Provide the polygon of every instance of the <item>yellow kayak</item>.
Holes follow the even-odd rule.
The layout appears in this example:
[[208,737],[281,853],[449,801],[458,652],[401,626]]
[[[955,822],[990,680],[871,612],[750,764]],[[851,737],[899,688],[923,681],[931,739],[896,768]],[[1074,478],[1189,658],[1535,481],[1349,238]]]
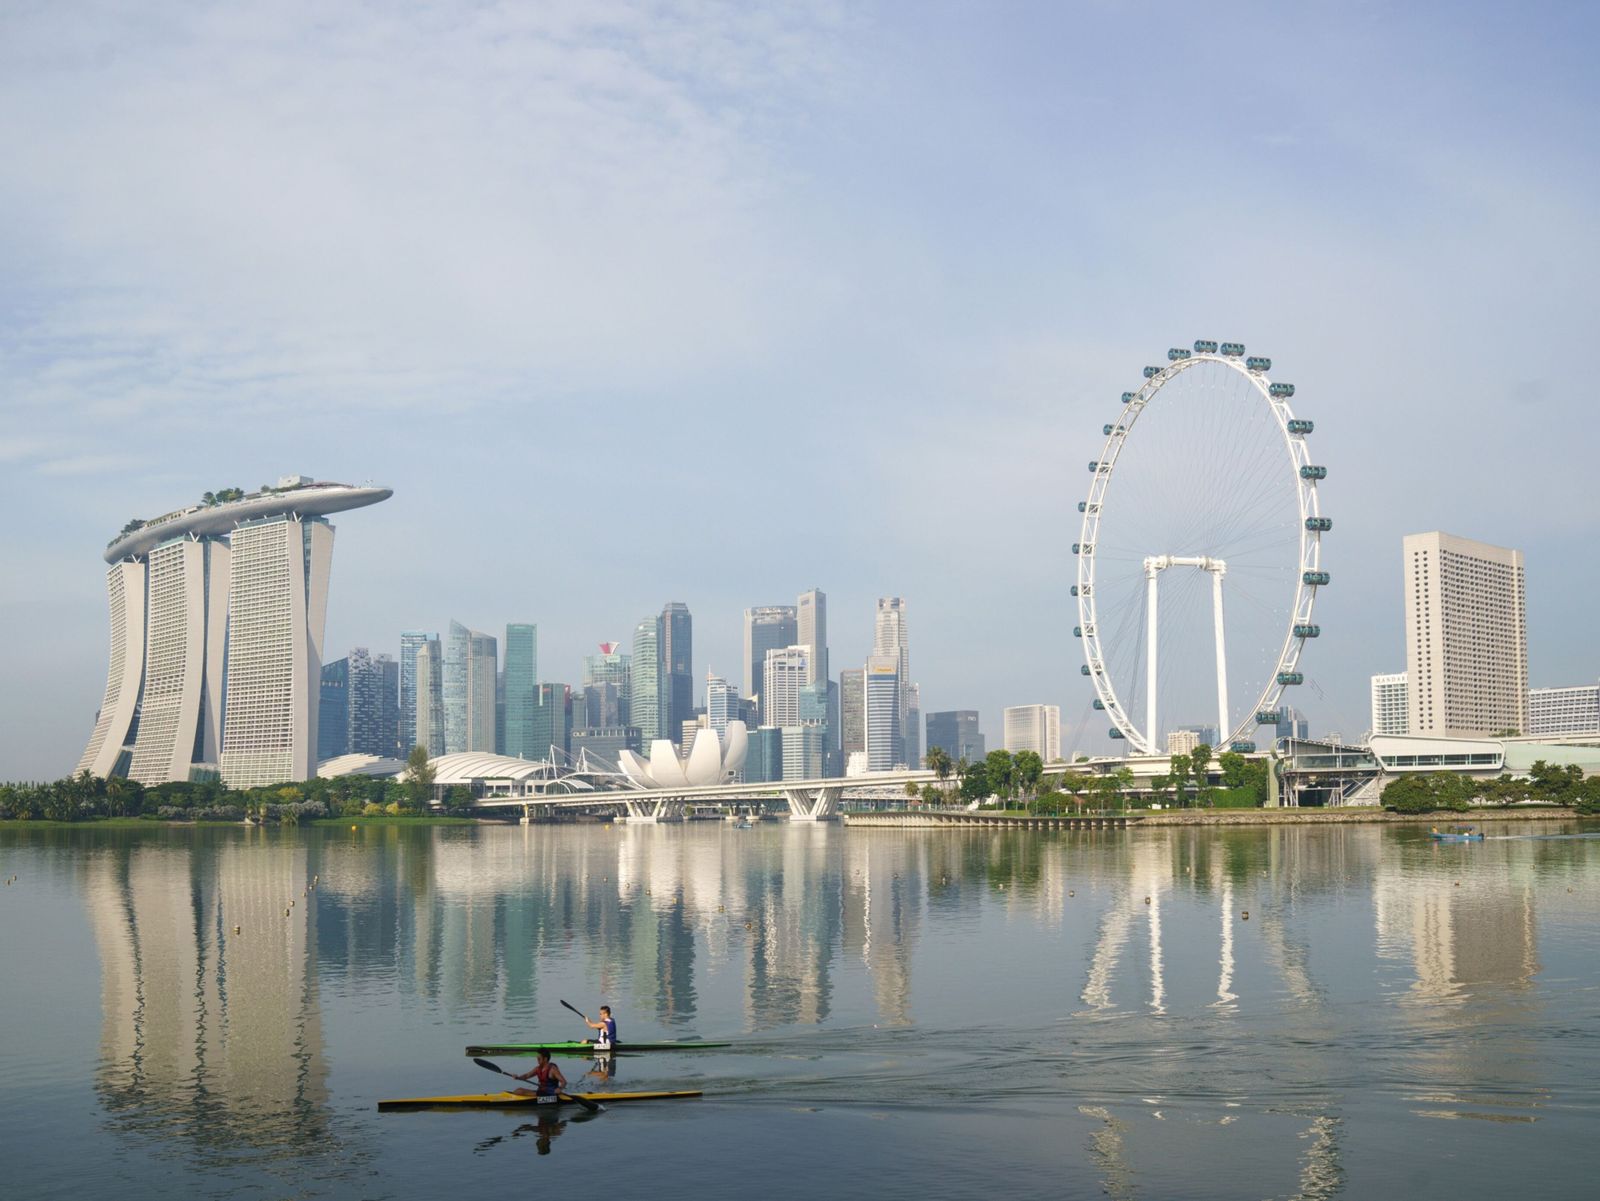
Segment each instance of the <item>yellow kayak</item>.
[[696,1098],[702,1095],[701,1091],[600,1092],[540,1096],[529,1089],[485,1094],[456,1095],[380,1100],[378,1104],[379,1111],[391,1110],[462,1107],[489,1108],[535,1106],[556,1106],[581,1103],[578,1098],[595,1103]]

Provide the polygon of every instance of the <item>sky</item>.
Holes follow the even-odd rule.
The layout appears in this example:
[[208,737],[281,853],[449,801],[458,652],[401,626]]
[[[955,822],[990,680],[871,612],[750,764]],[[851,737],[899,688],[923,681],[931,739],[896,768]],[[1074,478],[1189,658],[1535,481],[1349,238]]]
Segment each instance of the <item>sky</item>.
[[1108,750],[1072,635],[1077,507],[1117,399],[1170,346],[1233,338],[1270,357],[1316,428],[1329,571],[1298,702],[1317,732],[1366,729],[1368,675],[1403,668],[1400,537],[1436,527],[1526,552],[1531,682],[1541,686],[1600,679],[1589,601],[1600,590],[1593,466],[1600,435],[1578,367],[1595,342],[1600,91],[1590,61],[1600,10],[1577,4],[741,3],[118,3],[0,2],[0,490],[8,513],[0,572],[0,779],[55,777],[76,764],[104,688],[108,632],[101,550],[126,520],[292,473],[393,487],[391,501],[338,517],[326,645],[397,652],[400,629],[538,622],[541,678],[578,683],[582,656],[677,599],[694,613],[695,673],[741,674],[741,610],[826,590],[834,673],[870,650],[874,598],[903,595],[924,711],[976,707],[994,746],[1005,704],[1061,704],[1069,748]]

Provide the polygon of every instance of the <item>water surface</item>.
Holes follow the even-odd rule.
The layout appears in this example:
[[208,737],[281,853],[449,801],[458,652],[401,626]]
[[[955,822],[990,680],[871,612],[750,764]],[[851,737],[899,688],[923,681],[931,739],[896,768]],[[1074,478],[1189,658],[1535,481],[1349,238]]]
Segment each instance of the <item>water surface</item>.
[[[9,1196],[406,1198],[542,1188],[654,1198],[1072,1196],[1135,1198],[1588,1196],[1600,1164],[1600,839],[1578,825],[1504,826],[1483,844],[1436,846],[1420,830],[1378,826],[1036,833],[692,824],[673,827],[0,830],[0,948],[0,1150]],[[706,1098],[558,1118],[501,1111],[377,1114],[378,1098],[494,1090],[499,1080],[463,1056],[466,1043],[581,1036],[559,999],[615,1006],[624,1037],[733,1039],[735,1049],[621,1059],[611,1088],[704,1088]]]

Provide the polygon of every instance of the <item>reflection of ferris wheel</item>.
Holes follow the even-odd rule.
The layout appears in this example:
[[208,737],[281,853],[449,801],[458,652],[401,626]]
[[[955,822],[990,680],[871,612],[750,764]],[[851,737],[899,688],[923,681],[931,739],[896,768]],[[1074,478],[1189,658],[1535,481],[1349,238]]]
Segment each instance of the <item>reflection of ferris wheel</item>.
[[[1270,359],[1246,356],[1243,344],[1197,341],[1193,350],[1170,349],[1167,365],[1145,367],[1142,387],[1123,394],[1121,414],[1104,428],[1105,448],[1089,466],[1093,479],[1082,513],[1076,586],[1084,665],[1097,693],[1094,707],[1110,716],[1110,735],[1140,754],[1163,754],[1160,720],[1173,713],[1192,719],[1215,713],[1218,745],[1253,750],[1252,727],[1278,723],[1283,690],[1304,680],[1297,666],[1305,641],[1321,632],[1311,619],[1317,589],[1330,581],[1320,565],[1320,539],[1332,522],[1320,514],[1316,485],[1327,469],[1311,463],[1307,438],[1314,424],[1291,413],[1293,385],[1269,380]],[[1248,710],[1229,708],[1232,694],[1255,698]]]

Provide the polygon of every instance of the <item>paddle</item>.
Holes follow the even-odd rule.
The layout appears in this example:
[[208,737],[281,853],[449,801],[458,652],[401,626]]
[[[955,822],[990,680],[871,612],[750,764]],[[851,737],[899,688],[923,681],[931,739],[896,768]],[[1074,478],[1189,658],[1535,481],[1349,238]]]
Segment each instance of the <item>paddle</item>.
[[561,999],[560,1004],[582,1018],[587,1024],[589,1020],[587,1015],[563,999]]
[[[591,1113],[596,1113],[600,1111],[601,1107],[598,1103],[583,1096],[566,1093],[555,1094],[563,1101],[575,1102]],[[520,1079],[516,1074],[508,1072],[497,1065],[483,1058],[474,1058],[473,1062],[481,1067],[513,1078]]]

